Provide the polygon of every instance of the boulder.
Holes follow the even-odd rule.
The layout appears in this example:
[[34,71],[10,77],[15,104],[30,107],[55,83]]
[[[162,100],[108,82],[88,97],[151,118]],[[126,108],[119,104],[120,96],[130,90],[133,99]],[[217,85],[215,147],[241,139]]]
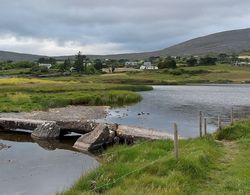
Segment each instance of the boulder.
[[95,149],[110,141],[110,132],[109,127],[105,124],[98,124],[95,129],[91,132],[83,135],[76,141],[73,147],[81,151],[90,151]]
[[59,137],[60,135],[60,127],[55,123],[57,122],[46,122],[42,123],[43,124],[37,126],[37,128],[33,131],[31,135],[36,138],[43,139],[54,139]]

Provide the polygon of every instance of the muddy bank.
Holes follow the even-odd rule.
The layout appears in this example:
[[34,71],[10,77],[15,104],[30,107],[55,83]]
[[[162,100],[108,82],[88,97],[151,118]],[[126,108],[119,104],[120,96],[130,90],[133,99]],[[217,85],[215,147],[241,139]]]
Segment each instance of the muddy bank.
[[107,115],[106,110],[109,108],[106,106],[66,106],[68,107],[60,108],[56,108],[50,109],[47,111],[36,111],[30,112],[10,113],[0,113],[0,118],[16,118],[25,119],[46,120],[51,120],[59,121],[61,120],[66,121],[70,121],[83,120],[81,121],[87,120],[91,120],[103,118]]

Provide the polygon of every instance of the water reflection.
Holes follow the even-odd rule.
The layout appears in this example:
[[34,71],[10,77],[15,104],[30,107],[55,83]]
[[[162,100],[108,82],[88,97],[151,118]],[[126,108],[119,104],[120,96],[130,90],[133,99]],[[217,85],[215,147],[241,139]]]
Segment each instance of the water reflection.
[[35,143],[39,145],[41,147],[46,150],[52,150],[60,149],[74,151],[78,151],[72,147],[77,139],[81,136],[77,135],[69,136],[65,136],[60,139],[47,140],[45,139],[37,139],[31,136],[32,135],[28,132],[16,131],[0,131],[0,140],[10,141],[15,142],[26,142]]
[[0,151],[0,194],[23,194],[27,195],[40,194],[54,194],[70,187],[80,176],[97,167],[99,164],[96,159],[89,155],[77,152],[72,146],[79,136],[66,136],[59,140],[43,140],[33,139],[30,134],[30,132],[26,132],[0,131],[0,144],[7,147],[2,148]]

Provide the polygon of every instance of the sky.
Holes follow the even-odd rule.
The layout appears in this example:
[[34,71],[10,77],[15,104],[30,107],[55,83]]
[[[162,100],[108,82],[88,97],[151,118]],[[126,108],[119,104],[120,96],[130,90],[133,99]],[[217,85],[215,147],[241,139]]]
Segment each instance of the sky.
[[250,0],[138,0],[34,0],[0,0],[0,50],[55,56],[56,55],[72,55],[80,51],[85,54],[111,54],[135,52],[152,51],[162,49],[187,40],[217,32],[235,29],[250,28]]

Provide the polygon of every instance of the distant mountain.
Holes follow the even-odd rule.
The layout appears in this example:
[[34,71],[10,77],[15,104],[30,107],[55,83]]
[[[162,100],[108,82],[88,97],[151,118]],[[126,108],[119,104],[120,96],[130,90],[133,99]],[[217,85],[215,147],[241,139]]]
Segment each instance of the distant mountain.
[[155,53],[159,53],[160,55],[165,54],[173,55],[177,56],[190,55],[201,55],[210,54],[217,53],[215,54],[222,53],[240,53],[247,50],[249,51],[250,49],[250,28],[246,28],[248,29],[235,30],[222,32],[213,34],[206,36],[201,37],[190,40],[173,46],[162,50]]
[[16,61],[24,61],[22,60],[33,61],[37,60],[41,57],[43,57],[45,56],[37,55],[28,54],[18,53],[6,51],[0,51],[0,61],[5,61],[9,60]]
[[[229,53],[227,54],[236,53],[240,53],[246,51],[250,51],[250,28],[245,29],[235,30],[217,33],[197,38],[175,45],[162,50],[155,51],[151,52],[135,53],[122,54],[106,55],[89,55],[87,56],[93,59],[95,58],[106,59],[131,59],[129,60],[138,59],[142,59],[147,58],[153,56],[179,56],[202,55],[223,53]],[[0,51],[0,61],[7,60],[15,60],[13,61],[22,60],[28,60],[33,61],[45,56],[23,54],[11,52]],[[74,56],[58,56],[54,58],[59,60],[63,60],[69,57],[74,59]]]

